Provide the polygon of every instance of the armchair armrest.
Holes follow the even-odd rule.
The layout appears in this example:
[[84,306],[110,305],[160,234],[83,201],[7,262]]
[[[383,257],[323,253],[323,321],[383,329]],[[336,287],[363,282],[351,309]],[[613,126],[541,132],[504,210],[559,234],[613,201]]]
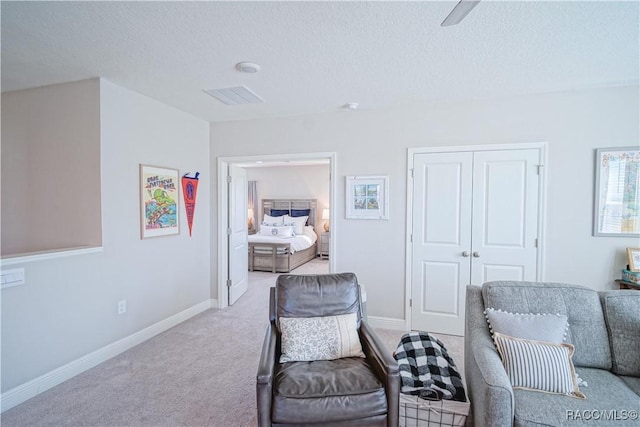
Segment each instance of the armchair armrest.
[[260,427],[271,426],[271,417],[272,395],[275,365],[276,363],[276,356],[277,332],[274,324],[270,322],[267,328],[258,367],[257,376],[257,384],[256,389],[257,395],[258,423]]
[[388,409],[387,418],[387,425],[390,427],[397,427],[399,420],[399,401],[400,381],[399,368],[396,360],[392,357],[391,352],[386,349],[370,326],[365,321],[361,321],[360,334],[363,350],[368,360],[376,374],[384,383],[386,392]]

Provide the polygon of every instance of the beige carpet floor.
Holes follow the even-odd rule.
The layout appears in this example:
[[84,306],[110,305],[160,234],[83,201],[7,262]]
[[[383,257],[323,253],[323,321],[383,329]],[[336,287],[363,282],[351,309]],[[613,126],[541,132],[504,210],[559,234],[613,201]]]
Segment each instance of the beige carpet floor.
[[[0,422],[3,427],[18,426],[98,426],[102,427],[131,426],[257,426],[255,390],[255,376],[265,330],[268,320],[268,292],[278,275],[254,271],[250,276],[249,291],[233,306],[223,310],[210,309],[143,343],[7,411],[0,416]],[[462,369],[462,338],[438,335]],[[293,272],[300,274],[315,274],[328,272],[328,261],[313,260]],[[377,329],[378,333],[390,352],[394,350],[403,332]]]

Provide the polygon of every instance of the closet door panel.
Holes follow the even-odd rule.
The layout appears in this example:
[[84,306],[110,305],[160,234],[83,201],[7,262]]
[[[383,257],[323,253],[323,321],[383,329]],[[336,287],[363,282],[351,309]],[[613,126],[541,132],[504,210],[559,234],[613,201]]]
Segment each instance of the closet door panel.
[[483,283],[491,281],[520,281],[524,280],[524,267],[516,265],[509,266],[501,265],[494,265],[486,263],[483,263],[482,277],[481,282]]
[[472,228],[472,262],[471,283],[477,285],[494,280],[536,280],[537,249],[536,245],[538,217],[538,182],[537,167],[539,163],[539,150],[505,150],[478,152],[474,153]]
[[412,219],[412,302],[411,316],[412,328],[457,335],[462,335],[464,330],[465,287],[470,281],[469,253],[471,246],[471,200],[472,152],[452,153],[417,154],[414,158],[414,189]]

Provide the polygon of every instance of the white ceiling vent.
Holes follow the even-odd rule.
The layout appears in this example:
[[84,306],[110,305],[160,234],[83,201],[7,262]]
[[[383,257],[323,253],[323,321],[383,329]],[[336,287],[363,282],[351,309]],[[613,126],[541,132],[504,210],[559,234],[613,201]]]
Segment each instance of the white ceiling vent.
[[240,86],[226,88],[205,90],[203,91],[227,105],[234,105],[258,103],[264,103],[263,99],[244,85]]

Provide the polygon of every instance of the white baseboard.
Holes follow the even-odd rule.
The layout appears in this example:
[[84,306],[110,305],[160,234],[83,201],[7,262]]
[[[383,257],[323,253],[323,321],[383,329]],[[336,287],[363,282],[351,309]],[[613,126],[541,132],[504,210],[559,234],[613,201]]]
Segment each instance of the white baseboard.
[[133,334],[77,359],[36,378],[3,393],[0,400],[0,412],[3,412],[97,365],[147,340],[212,307],[217,308],[217,300],[210,299],[202,302]]
[[380,328],[394,330],[403,331],[407,331],[408,327],[404,319],[399,319],[382,317],[372,316],[368,316],[368,321],[369,325],[375,328]]

